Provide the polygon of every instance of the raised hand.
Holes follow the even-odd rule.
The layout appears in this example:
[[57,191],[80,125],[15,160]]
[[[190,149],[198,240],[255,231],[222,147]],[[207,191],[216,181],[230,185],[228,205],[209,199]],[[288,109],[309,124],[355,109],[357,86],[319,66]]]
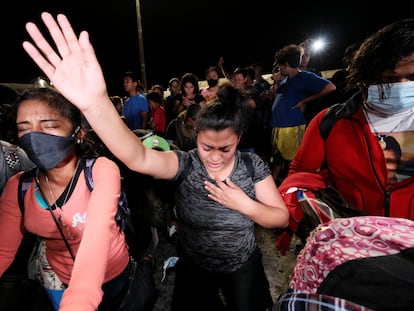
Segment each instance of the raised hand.
[[105,83],[101,68],[98,62],[93,48],[90,42],[88,33],[84,31],[77,37],[70,23],[65,15],[58,14],[56,21],[50,13],[44,12],[41,17],[49,32],[58,51],[55,51],[42,34],[36,24],[29,22],[26,25],[26,29],[33,41],[33,43],[27,41],[23,42],[23,48],[49,79],[55,88],[59,90],[66,98],[83,111],[85,111],[99,104],[108,97]]

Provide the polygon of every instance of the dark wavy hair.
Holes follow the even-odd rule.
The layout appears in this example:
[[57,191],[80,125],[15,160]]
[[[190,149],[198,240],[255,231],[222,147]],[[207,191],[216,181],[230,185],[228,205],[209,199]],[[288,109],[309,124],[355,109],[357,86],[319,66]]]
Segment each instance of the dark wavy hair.
[[382,76],[385,71],[392,70],[401,59],[414,53],[414,18],[399,20],[387,25],[375,32],[370,36],[365,39],[356,53],[354,58],[349,67],[349,79],[348,83],[349,87],[357,87],[364,88],[374,84],[383,84],[382,80]]
[[[74,132],[77,127],[82,127],[84,119],[79,109],[70,102],[61,94],[57,90],[50,86],[39,86],[35,85],[27,89],[19,96],[16,102],[16,114],[21,103],[28,100],[36,100],[47,104],[52,109],[58,113],[64,118],[70,121],[72,125],[72,132]],[[95,142],[93,141],[86,135],[82,143],[77,143],[76,146],[78,155],[83,156],[97,156]]]
[[199,80],[197,76],[195,74],[191,73],[185,73],[182,77],[180,83],[181,94],[183,95],[185,94],[185,90],[184,88],[185,84],[189,82],[189,83],[193,84],[195,88],[194,91],[195,94],[199,94],[200,91],[198,81],[199,83]]

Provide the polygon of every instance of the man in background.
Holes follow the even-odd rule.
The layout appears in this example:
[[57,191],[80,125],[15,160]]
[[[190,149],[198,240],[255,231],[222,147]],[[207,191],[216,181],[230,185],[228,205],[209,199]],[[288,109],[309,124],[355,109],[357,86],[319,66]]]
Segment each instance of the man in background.
[[138,79],[136,73],[129,71],[124,74],[123,81],[124,90],[126,91],[129,96],[125,101],[123,109],[122,114],[125,118],[126,125],[132,130],[139,129],[147,129],[147,119],[149,111],[149,104],[144,94],[138,92],[138,90],[141,86]]

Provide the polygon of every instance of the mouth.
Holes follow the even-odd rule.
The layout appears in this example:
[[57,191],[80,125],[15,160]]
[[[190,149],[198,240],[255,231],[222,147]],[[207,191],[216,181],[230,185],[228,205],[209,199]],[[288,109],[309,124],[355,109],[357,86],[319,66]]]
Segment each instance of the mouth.
[[220,168],[222,164],[220,163],[222,162],[218,162],[212,163],[214,162],[208,162],[208,167],[214,169]]

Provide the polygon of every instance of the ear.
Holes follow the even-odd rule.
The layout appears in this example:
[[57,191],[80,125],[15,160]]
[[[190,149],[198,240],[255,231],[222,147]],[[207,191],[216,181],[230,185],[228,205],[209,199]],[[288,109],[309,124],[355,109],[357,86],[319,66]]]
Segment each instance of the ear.
[[76,140],[80,142],[83,142],[85,140],[86,136],[86,132],[87,132],[86,128],[83,124],[78,127],[80,127],[76,135]]

